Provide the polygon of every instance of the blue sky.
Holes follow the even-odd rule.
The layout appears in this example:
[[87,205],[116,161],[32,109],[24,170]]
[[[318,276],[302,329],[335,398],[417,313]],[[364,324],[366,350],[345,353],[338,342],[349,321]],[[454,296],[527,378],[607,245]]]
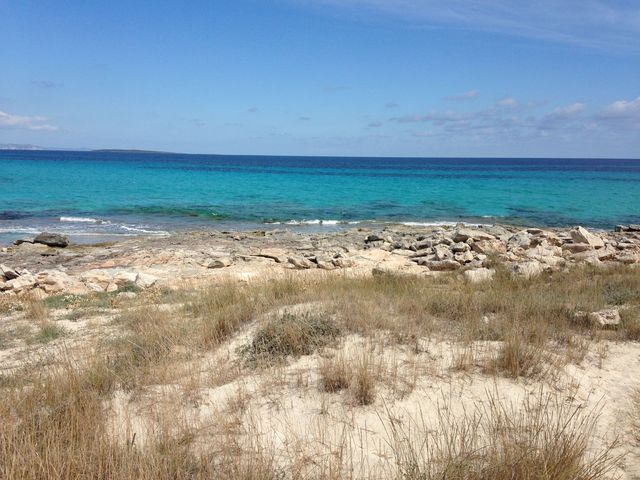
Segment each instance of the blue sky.
[[497,0],[278,0],[190,1],[0,0],[0,143],[25,143],[63,148],[136,148],[199,153],[278,154],[290,155],[640,157],[640,3],[634,0],[539,0],[534,2]]

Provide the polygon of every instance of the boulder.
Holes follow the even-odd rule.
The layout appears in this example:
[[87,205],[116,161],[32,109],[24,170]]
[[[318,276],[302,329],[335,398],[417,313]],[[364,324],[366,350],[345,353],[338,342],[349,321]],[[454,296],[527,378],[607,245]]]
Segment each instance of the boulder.
[[539,275],[543,272],[543,267],[539,262],[535,261],[529,261],[523,262],[515,263],[512,268],[512,274],[515,276],[521,277],[529,279]]
[[203,264],[204,267],[211,269],[216,269],[223,268],[231,266],[233,262],[231,258],[227,256],[223,256],[215,258],[206,260]]
[[142,272],[138,272],[136,281],[136,285],[142,288],[149,288],[153,286],[158,280],[158,278],[152,275]]
[[627,231],[632,232],[640,232],[640,225],[636,224],[631,224],[627,227]]
[[277,263],[287,263],[288,259],[286,251],[282,249],[276,248],[272,248],[268,249],[259,250],[261,251],[253,256],[263,257],[274,260]]
[[436,245],[438,246],[434,247],[434,251],[435,259],[439,261],[453,258],[453,254],[450,249],[446,246],[442,245]]
[[11,288],[15,292],[19,292],[23,291],[30,290],[36,286],[37,282],[36,278],[32,274],[28,273],[25,273],[14,279],[10,280],[6,282]]
[[19,275],[15,270],[8,267],[2,264],[0,264],[0,277],[4,277],[5,280],[11,280],[17,278]]
[[45,270],[38,273],[36,276],[38,286],[44,290],[48,294],[54,294],[64,292],[77,294],[86,293],[86,287],[81,282],[62,271],[58,270]]
[[572,254],[571,257],[574,261],[584,261],[588,263],[593,263],[599,261],[611,260],[615,258],[618,252],[615,248],[608,244],[605,248],[601,248],[597,250],[590,250],[582,252]]
[[604,247],[604,241],[598,236],[591,233],[583,227],[579,226],[569,232],[574,243],[585,243],[589,245],[594,248],[600,248]]
[[585,243],[566,243],[562,245],[562,249],[572,253],[578,253],[590,250],[592,248],[589,244]]
[[288,262],[296,268],[299,269],[308,269],[312,267],[313,263],[303,257],[288,257]]
[[36,236],[33,242],[39,244],[46,245],[52,247],[58,247],[63,248],[69,246],[69,241],[67,237],[63,235],[53,233],[43,232]]
[[480,269],[466,270],[464,274],[465,279],[471,283],[479,283],[491,280],[493,279],[495,274],[495,270],[491,269],[483,268],[478,268]]
[[474,241],[489,240],[493,240],[496,238],[489,233],[481,230],[468,228],[458,228],[454,233],[452,238],[454,242],[467,242],[470,238]]
[[382,237],[376,234],[369,234],[365,239],[365,243],[382,242],[386,240]]
[[484,240],[475,242],[471,246],[472,250],[477,253],[485,255],[496,254],[501,254],[506,253],[506,247],[501,241],[497,240]]
[[429,268],[429,270],[436,271],[451,271],[456,270],[460,268],[460,263],[454,260],[428,260],[424,258],[421,258],[417,260],[418,265],[425,266]]
[[588,316],[589,321],[596,326],[603,328],[610,328],[619,326],[621,322],[621,318],[618,309],[604,309],[599,311],[589,313]]
[[465,251],[467,252],[456,253],[454,254],[454,258],[457,262],[465,264],[473,261],[475,257],[471,251]]
[[509,245],[526,249],[530,247],[532,243],[532,235],[528,231],[524,230],[511,236],[508,241]]
[[463,242],[459,242],[454,244],[451,246],[451,251],[455,253],[459,253],[468,252],[471,248],[472,247],[468,244]]
[[342,257],[332,258],[331,262],[333,265],[339,268],[348,268],[354,266],[355,264],[354,260],[348,258]]

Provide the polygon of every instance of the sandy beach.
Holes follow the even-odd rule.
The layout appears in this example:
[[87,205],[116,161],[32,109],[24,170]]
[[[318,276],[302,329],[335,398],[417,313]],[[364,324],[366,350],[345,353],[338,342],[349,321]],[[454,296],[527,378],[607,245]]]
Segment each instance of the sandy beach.
[[[3,448],[26,455],[22,427],[32,435],[45,435],[50,464],[9,459],[3,468],[13,476],[40,477],[54,465],[94,458],[91,474],[169,471],[180,479],[188,463],[200,475],[221,478],[436,478],[448,462],[459,462],[467,478],[480,478],[478,472],[504,467],[504,456],[523,456],[508,468],[527,470],[554,461],[572,464],[578,478],[636,478],[640,473],[639,425],[640,381],[632,372],[640,366],[640,235],[635,226],[618,227],[616,232],[500,226],[473,227],[462,225],[445,227],[392,226],[311,234],[281,230],[242,232],[194,232],[94,245],[68,245],[57,235],[39,238],[52,246],[29,241],[2,248],[0,262],[4,280],[0,284],[0,387]],[[51,407],[78,421],[54,426]],[[91,447],[71,439],[91,434]]]

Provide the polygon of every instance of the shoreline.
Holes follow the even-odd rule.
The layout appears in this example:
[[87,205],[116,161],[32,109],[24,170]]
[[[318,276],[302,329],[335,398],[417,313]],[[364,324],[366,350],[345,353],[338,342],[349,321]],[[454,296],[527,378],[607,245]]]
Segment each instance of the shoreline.
[[325,272],[359,276],[383,273],[402,275],[431,276],[446,272],[458,272],[469,281],[480,281],[492,278],[497,263],[502,264],[516,276],[533,277],[547,272],[560,271],[574,264],[638,266],[640,262],[640,227],[632,226],[630,231],[609,232],[582,228],[558,229],[523,228],[505,225],[470,225],[422,226],[397,224],[377,227],[371,226],[312,232],[298,229],[226,230],[181,232],[159,236],[139,236],[91,244],[72,244],[62,248],[24,241],[20,244],[0,248],[0,296],[33,294],[41,297],[69,293],[113,292],[132,284],[144,289],[154,287],[174,289],[229,278],[241,281],[281,276],[287,272]]

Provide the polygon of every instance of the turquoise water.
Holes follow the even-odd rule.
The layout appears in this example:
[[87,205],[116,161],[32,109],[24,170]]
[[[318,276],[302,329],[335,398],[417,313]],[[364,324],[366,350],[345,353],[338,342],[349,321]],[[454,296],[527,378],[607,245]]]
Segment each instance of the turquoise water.
[[359,222],[396,222],[441,223],[462,221],[472,223],[512,223],[547,226],[581,225],[608,228],[618,223],[640,223],[640,160],[562,159],[443,159],[291,157],[191,155],[117,152],[2,151],[0,155],[0,242],[46,229],[88,237],[106,234],[133,234],[204,228],[253,228],[257,225],[305,225],[315,228],[333,228]]

